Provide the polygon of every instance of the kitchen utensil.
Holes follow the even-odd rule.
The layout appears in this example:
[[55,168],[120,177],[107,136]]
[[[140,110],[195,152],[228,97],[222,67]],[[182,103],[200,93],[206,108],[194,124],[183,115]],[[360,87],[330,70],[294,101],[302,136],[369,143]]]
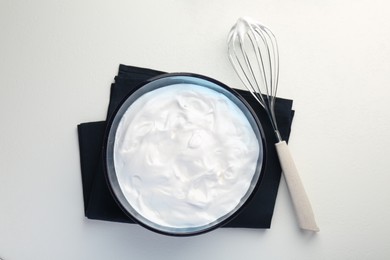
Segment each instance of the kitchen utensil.
[[300,228],[307,230],[318,232],[319,230],[315,220],[311,205],[300,178],[296,167],[288,148],[287,143],[283,141],[278,129],[277,122],[275,115],[275,102],[278,84],[279,68],[279,59],[277,42],[272,32],[267,28],[251,18],[243,17],[238,19],[237,23],[232,28],[228,37],[228,51],[229,59],[233,67],[240,79],[253,96],[264,108],[269,118],[276,135],[276,148],[281,166],[295,210],[298,220]]

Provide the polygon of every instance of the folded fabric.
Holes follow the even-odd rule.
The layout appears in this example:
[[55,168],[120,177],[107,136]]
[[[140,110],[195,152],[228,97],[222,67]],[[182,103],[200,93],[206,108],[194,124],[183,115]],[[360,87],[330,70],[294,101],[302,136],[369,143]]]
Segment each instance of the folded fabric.
[[[116,203],[110,192],[105,179],[104,173],[102,153],[103,139],[106,128],[106,121],[94,122],[82,123],[78,125],[81,170],[83,190],[85,216],[90,219],[131,223],[135,222],[125,214]],[[250,204],[235,218],[223,227],[259,228],[270,228],[276,198],[280,180],[281,170],[275,148],[274,143],[275,141],[274,132],[267,116],[264,110],[256,101],[249,92],[237,89],[235,89],[240,95],[246,99],[258,116],[262,124],[266,138],[267,150],[266,170],[259,188],[256,192]],[[107,118],[109,118],[126,95],[144,81],[164,73],[160,71],[123,65],[120,65],[118,74],[115,78],[115,83],[111,85],[110,101],[107,114]],[[276,101],[276,115],[280,132],[284,140],[288,140],[290,132],[292,120],[294,113],[292,109],[292,100],[278,98]]]

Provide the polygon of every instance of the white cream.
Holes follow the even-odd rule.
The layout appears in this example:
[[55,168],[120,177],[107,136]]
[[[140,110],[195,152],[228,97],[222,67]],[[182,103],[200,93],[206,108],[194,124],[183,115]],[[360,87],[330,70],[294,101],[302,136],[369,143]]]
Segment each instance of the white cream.
[[246,193],[254,175],[260,151],[259,143],[251,126],[246,117],[238,107],[224,95],[205,87],[188,84],[177,84],[161,88],[147,93],[140,97],[128,108],[120,122],[116,132],[114,148],[114,165],[121,190],[134,209],[145,218],[157,224],[175,228],[196,227],[206,225],[227,214],[235,208]]

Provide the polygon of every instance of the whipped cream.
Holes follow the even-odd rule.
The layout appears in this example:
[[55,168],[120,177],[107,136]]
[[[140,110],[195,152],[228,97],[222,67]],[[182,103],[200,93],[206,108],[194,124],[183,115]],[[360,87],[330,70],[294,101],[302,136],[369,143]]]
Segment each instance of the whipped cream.
[[258,159],[262,150],[254,132],[248,120],[241,110],[226,96],[211,89],[197,85],[181,83],[160,88],[144,94],[129,107],[122,117],[115,134],[114,151],[114,165],[119,184],[123,194],[134,209],[146,219],[159,225],[175,228],[197,227],[207,225],[234,210],[248,191],[256,169]]

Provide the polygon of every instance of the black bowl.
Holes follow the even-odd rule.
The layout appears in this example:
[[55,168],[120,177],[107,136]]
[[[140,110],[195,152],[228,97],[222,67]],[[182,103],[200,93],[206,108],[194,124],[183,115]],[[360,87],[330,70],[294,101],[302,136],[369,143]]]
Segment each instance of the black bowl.
[[[237,92],[220,82],[211,78],[197,74],[187,73],[169,73],[161,76],[158,76],[146,81],[133,90],[121,103],[113,114],[108,123],[104,142],[103,159],[105,166],[105,173],[107,182],[110,190],[114,198],[120,207],[131,219],[150,230],[167,235],[180,236],[187,236],[196,235],[210,231],[224,225],[238,215],[240,211],[244,209],[250,201],[258,188],[264,173],[266,158],[266,146],[265,137],[259,120],[249,104]],[[260,150],[256,168],[254,175],[247,191],[238,204],[233,210],[208,224],[200,226],[178,227],[163,226],[152,221],[142,216],[131,204],[126,198],[121,188],[117,175],[114,162],[114,146],[117,128],[124,114],[131,105],[140,97],[146,93],[164,87],[182,83],[187,84],[192,84],[211,89],[222,94],[232,101],[243,113],[249,122],[256,136]]]

